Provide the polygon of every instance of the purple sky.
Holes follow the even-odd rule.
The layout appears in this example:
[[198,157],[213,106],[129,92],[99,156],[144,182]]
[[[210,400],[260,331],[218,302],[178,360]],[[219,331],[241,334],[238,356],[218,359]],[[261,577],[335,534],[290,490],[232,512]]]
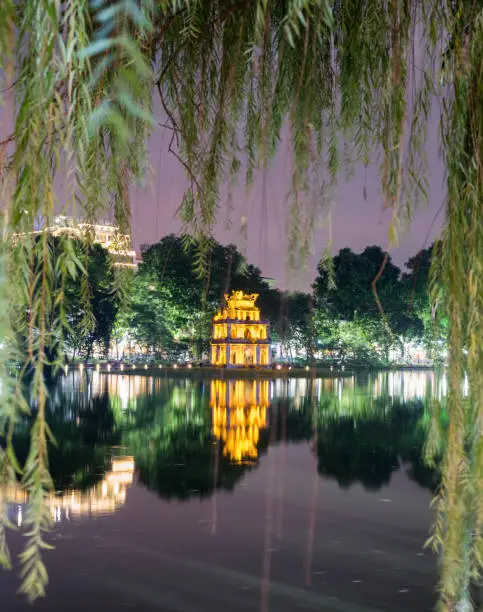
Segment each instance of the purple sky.
[[[285,223],[289,201],[291,175],[289,146],[286,140],[264,177],[260,174],[248,192],[243,185],[243,177],[240,177],[240,186],[233,191],[231,205],[227,204],[226,191],[221,203],[215,236],[222,244],[235,243],[250,262],[260,267],[264,275],[275,279],[279,288],[307,290],[315,277],[317,264],[327,245],[327,232],[320,230],[315,234],[313,253],[304,269],[288,275],[285,256],[286,250]],[[144,243],[154,243],[169,233],[179,233],[182,225],[175,215],[186,187],[185,170],[168,149],[171,132],[159,126],[152,136],[149,145],[149,155],[151,170],[146,186],[132,188],[132,230],[135,249]],[[332,250],[335,254],[339,249],[347,246],[359,253],[366,245],[378,244],[387,249],[388,224],[391,216],[390,211],[384,210],[377,165],[366,169],[358,165],[349,181],[341,178],[334,196],[332,207]],[[428,128],[427,156],[429,165],[429,203],[415,213],[410,230],[401,238],[399,247],[392,250],[394,262],[402,267],[405,261],[423,247],[428,245],[440,231],[444,220],[444,211],[440,208],[444,198],[444,166],[439,154],[437,131],[437,113],[435,112]],[[6,133],[11,122],[5,117],[4,111],[0,106],[0,120]],[[247,241],[242,237],[241,224],[246,219]],[[58,177],[59,201],[62,201],[62,177]],[[363,195],[365,185],[367,193],[366,200]],[[228,217],[231,221],[231,227],[227,228]]]
[[[287,272],[285,258],[285,221],[289,202],[287,198],[290,187],[290,155],[287,144],[283,145],[264,178],[261,174],[248,192],[242,184],[233,191],[230,212],[226,197],[222,199],[215,236],[221,243],[235,243],[251,263],[260,267],[264,275],[276,279],[278,287],[283,288],[307,290],[315,276],[317,263],[327,244],[327,232],[320,230],[315,234],[314,253],[309,259],[307,267],[290,276]],[[132,225],[134,242],[137,249],[143,243],[152,243],[169,233],[180,232],[181,224],[176,215],[186,184],[184,169],[168,149],[171,132],[159,127],[153,135],[150,144],[150,160],[152,171],[148,185],[142,188],[137,187],[132,190]],[[377,166],[371,166],[366,170],[359,165],[349,180],[341,179],[334,196],[332,208],[332,252],[347,246],[358,252],[368,245],[378,244],[387,249],[388,225],[391,215],[383,206],[383,200],[379,186]],[[444,199],[444,168],[439,152],[436,121],[431,121],[428,131],[427,155],[429,166],[429,203],[416,212],[409,231],[402,236],[399,246],[392,251],[394,262],[400,266],[425,245],[425,239],[428,234],[426,247],[440,231],[444,220],[444,210],[434,219]],[[247,226],[247,241],[242,237],[241,226],[245,217]],[[231,228],[226,228],[228,216],[231,218]],[[366,201],[363,195],[364,184],[367,190]]]

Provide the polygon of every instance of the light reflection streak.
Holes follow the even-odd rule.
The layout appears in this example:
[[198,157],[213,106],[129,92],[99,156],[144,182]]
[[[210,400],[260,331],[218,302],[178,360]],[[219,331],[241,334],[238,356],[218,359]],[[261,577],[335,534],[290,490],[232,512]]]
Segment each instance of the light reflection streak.
[[211,380],[210,404],[212,412],[212,425],[213,435],[223,442],[223,453],[234,462],[251,461],[256,461],[258,457],[258,451],[257,447],[260,435],[260,430],[268,427],[269,381],[265,380]]
[[[268,483],[265,504],[265,520],[261,584],[260,603],[260,612],[269,612],[270,596],[270,585],[271,565],[274,516],[274,495],[275,481],[277,473],[277,467],[276,458],[274,453],[270,453],[268,459],[269,463],[268,474]],[[271,433],[271,444],[275,444],[275,427],[273,427]]]
[[[102,482],[85,491],[79,490],[69,490],[59,494],[53,492],[49,497],[47,502],[54,522],[58,523],[64,519],[69,520],[73,517],[77,518],[99,514],[109,514],[114,512],[125,503],[127,490],[133,482],[134,470],[134,459],[130,456],[120,458],[113,458],[111,470],[106,473]],[[19,485],[7,488],[6,492],[8,502],[17,506],[17,525],[21,527],[23,520],[23,509],[28,503],[28,496],[23,488]]]

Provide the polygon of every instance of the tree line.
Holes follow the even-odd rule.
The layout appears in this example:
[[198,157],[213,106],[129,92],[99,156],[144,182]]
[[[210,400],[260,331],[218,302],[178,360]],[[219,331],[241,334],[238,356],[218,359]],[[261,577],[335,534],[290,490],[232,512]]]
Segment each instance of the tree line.
[[184,357],[201,361],[209,346],[212,317],[223,302],[225,294],[237,289],[259,294],[258,302],[263,318],[270,322],[273,342],[278,342],[282,359],[309,362],[320,359],[380,365],[395,359],[404,361],[406,348],[411,341],[424,348],[432,359],[441,359],[445,345],[445,321],[437,323],[432,316],[429,293],[429,270],[437,244],[424,249],[409,259],[403,272],[379,246],[368,246],[360,254],[344,247],[331,260],[321,259],[310,293],[277,290],[264,278],[259,268],[249,263],[236,246],[212,243],[207,276],[198,276],[193,265],[198,253],[196,243],[185,236],[168,235],[144,251],[143,260],[128,286],[127,294],[120,300],[116,288],[116,277],[109,259],[98,244],[89,250],[90,289],[89,296],[94,322],[87,333],[81,330],[84,313],[79,296],[69,302],[71,330],[66,339],[69,355],[90,358],[95,348],[103,355],[123,356],[127,343],[132,351],[144,351],[157,358],[175,360]]

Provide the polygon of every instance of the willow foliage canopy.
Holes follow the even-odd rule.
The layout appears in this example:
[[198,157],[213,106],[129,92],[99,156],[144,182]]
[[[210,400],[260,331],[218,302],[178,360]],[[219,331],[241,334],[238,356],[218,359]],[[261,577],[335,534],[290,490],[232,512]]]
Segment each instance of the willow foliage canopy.
[[[27,542],[23,558],[23,591],[32,599],[44,593],[47,577],[41,555],[50,521],[44,502],[51,484],[48,468],[49,431],[45,421],[45,366],[61,362],[61,338],[68,326],[62,306],[66,279],[77,276],[87,305],[90,287],[82,257],[77,257],[69,238],[63,240],[60,256],[54,258],[45,232],[35,241],[30,233],[40,223],[44,228],[62,208],[91,221],[109,208],[122,229],[129,227],[129,186],[146,172],[146,143],[152,129],[168,129],[172,136],[169,148],[185,168],[190,183],[179,214],[200,244],[197,268],[202,272],[210,247],[210,234],[221,206],[219,186],[243,174],[249,184],[255,171],[267,165],[279,146],[283,127],[288,126],[292,156],[292,201],[288,230],[289,265],[296,265],[309,252],[311,228],[341,170],[356,161],[378,163],[387,206],[393,211],[389,242],[393,244],[412,211],[426,196],[424,141],[431,106],[441,109],[440,125],[447,172],[446,228],[434,268],[433,310],[450,321],[450,423],[446,445],[436,419],[428,444],[428,453],[443,456],[443,474],[432,541],[441,554],[441,606],[448,610],[467,598],[470,579],[479,576],[483,562],[483,474],[481,426],[483,411],[483,213],[482,200],[483,106],[482,101],[483,3],[479,0],[152,0],[1,0],[0,5],[0,51],[3,115],[0,155],[4,219],[1,274],[2,394],[0,412],[2,485],[20,476],[30,496]],[[38,408],[26,465],[18,466],[11,443],[15,421],[28,409],[19,380],[9,370],[19,332],[29,340],[24,368],[34,371],[33,386]],[[11,564],[4,532],[6,519],[0,523],[0,552],[3,565]],[[164,117],[151,115],[152,95],[159,96]],[[468,394],[462,394],[461,380],[468,376]],[[93,326],[87,307],[84,328]],[[63,176],[62,194],[57,189],[58,177]],[[59,356],[52,359],[52,346],[59,347]]]

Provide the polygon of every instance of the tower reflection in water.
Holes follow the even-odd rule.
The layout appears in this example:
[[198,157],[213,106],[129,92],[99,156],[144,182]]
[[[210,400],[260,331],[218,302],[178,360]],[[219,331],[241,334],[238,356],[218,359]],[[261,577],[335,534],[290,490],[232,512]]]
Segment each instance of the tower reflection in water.
[[[112,459],[111,469],[105,474],[103,480],[88,490],[84,491],[74,489],[65,491],[60,494],[52,493],[48,499],[48,503],[52,517],[55,522],[88,516],[113,513],[125,503],[127,491],[133,480],[135,466],[133,457],[127,456]],[[25,505],[28,504],[28,497],[24,489],[19,486],[7,490],[7,497],[9,504],[9,511],[10,519],[15,521],[18,526],[22,526]]]
[[258,458],[258,446],[261,430],[268,428],[269,380],[211,380],[210,404],[212,415],[212,430],[215,437],[223,442],[225,456],[233,462],[239,463],[246,462],[255,462]]

